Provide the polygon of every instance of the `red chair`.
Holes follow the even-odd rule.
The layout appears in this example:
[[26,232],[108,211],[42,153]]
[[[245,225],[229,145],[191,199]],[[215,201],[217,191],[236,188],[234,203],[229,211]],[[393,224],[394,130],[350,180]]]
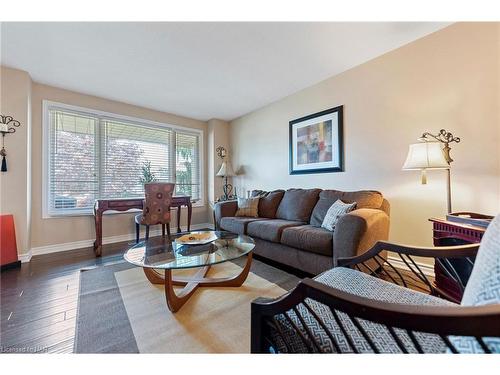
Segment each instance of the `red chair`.
[[0,215],[0,254],[1,270],[18,267],[22,264],[18,259],[14,220],[13,215]]

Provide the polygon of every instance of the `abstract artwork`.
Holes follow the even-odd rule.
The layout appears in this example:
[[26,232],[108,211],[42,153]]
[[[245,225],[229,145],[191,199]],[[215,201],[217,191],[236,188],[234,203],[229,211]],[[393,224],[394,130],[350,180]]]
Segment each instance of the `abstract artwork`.
[[343,107],[340,106],[294,120],[289,122],[290,130],[290,174],[318,173],[343,171]]

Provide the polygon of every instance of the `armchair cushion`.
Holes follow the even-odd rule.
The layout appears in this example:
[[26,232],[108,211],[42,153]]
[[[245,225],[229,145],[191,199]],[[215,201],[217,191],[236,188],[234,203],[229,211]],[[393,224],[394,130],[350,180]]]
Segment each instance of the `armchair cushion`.
[[[474,265],[471,275],[465,289],[461,304],[463,306],[478,306],[494,304],[500,304],[500,215],[497,215],[489,225],[483,237]],[[470,337],[453,336],[450,340],[460,353],[484,353],[476,340]],[[500,353],[500,339],[496,338],[487,338],[483,340],[493,353]]]
[[[458,306],[445,300],[402,287],[351,269],[341,267],[337,267],[316,277],[316,281],[352,294],[375,300],[393,303],[415,305]],[[375,344],[381,353],[401,353],[400,349],[385,326],[377,323],[359,319],[360,324]],[[288,320],[283,315],[278,315],[276,319],[286,340],[286,346],[280,335],[275,332],[273,336],[278,345],[278,351],[287,352],[287,344],[295,353],[307,353],[308,349]],[[353,352],[350,347],[328,306],[322,304],[311,299],[306,299],[307,303],[323,322],[329,331],[335,336],[336,342],[341,345],[340,350],[344,352]],[[335,348],[327,334],[313,316],[304,305],[300,304],[297,308],[316,340],[324,351],[335,352]],[[365,338],[356,328],[346,314],[338,311],[337,313],[344,326],[349,333],[359,353],[372,353],[371,349]],[[415,332],[415,336],[425,353],[442,353],[446,352],[446,347],[437,335]],[[395,332],[409,352],[418,353],[410,338],[403,330],[395,328]],[[292,312],[289,316],[300,329],[306,338],[308,333],[304,329],[298,317]]]
[[474,264],[473,270],[466,286],[461,304],[463,306],[477,306],[493,304],[500,304],[500,214],[492,220],[484,235],[476,258]]
[[332,256],[333,252],[333,233],[323,228],[319,228],[309,225],[303,225],[301,226],[289,227],[284,229],[281,238],[281,243],[289,246],[321,255]]

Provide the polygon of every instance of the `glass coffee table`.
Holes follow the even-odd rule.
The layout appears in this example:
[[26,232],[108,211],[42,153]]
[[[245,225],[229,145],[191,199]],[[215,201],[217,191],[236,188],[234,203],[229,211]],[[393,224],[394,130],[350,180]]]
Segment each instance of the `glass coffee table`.
[[[173,312],[178,311],[194,293],[198,287],[239,287],[244,283],[248,275],[252,260],[252,251],[255,246],[253,239],[248,236],[216,231],[211,233],[215,239],[211,242],[205,244],[195,245],[180,244],[167,237],[153,237],[134,246],[127,251],[124,256],[125,260],[132,264],[142,267],[147,278],[152,284],[164,284],[168,308]],[[211,278],[206,276],[211,266],[239,258],[247,255],[246,265],[238,275],[225,278]],[[188,277],[173,277],[172,270],[199,268],[195,275]],[[180,292],[176,293],[174,286],[184,286]]]

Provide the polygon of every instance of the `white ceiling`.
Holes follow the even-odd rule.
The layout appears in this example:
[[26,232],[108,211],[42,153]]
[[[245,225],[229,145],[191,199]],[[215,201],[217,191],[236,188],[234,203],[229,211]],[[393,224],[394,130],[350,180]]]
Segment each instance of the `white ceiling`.
[[231,120],[369,60],[447,26],[447,23],[218,23],[1,23],[1,64],[30,72],[33,81],[202,120],[214,118]]

